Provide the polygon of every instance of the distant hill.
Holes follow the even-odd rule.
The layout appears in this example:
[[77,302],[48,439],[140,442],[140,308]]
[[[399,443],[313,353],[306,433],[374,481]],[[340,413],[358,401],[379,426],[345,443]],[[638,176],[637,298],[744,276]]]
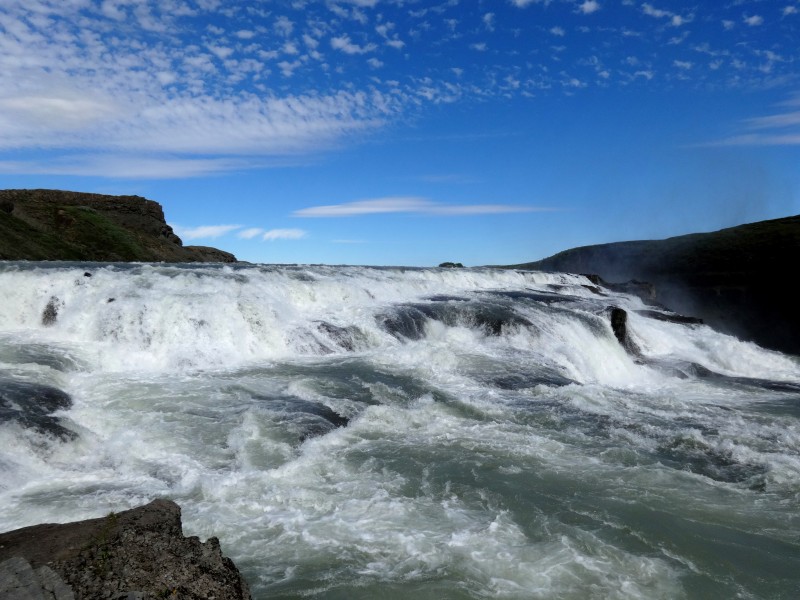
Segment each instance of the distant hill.
[[692,234],[660,240],[622,242],[573,248],[536,262],[514,265],[509,268],[598,274],[607,281],[618,282],[634,279],[647,281],[655,285],[657,301],[675,311],[700,317],[711,326],[769,348],[800,355],[800,300],[788,290],[794,286],[800,262],[800,215],[738,226],[711,233]]
[[55,190],[36,189],[32,190],[0,190],[0,260],[55,260],[121,262],[235,262],[236,258],[231,254],[214,248],[199,246],[183,246],[180,239],[166,222],[161,204],[138,196],[116,196]]

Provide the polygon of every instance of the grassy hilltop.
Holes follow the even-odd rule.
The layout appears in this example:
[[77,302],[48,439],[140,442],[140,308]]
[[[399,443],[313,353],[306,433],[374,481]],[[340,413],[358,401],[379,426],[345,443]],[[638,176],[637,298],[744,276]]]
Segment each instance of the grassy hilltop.
[[198,246],[183,246],[181,240],[166,223],[162,207],[156,202],[137,196],[114,196],[55,190],[0,190],[0,260],[43,260],[173,262],[233,262],[237,259],[231,254],[212,248]]

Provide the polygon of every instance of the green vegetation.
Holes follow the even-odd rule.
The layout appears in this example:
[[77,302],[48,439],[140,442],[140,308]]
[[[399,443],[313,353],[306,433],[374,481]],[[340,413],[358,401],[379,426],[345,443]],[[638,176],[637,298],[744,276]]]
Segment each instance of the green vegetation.
[[100,213],[88,207],[72,206],[60,210],[71,220],[67,226],[63,228],[64,234],[70,243],[80,248],[83,256],[87,256],[91,260],[142,261],[153,260],[153,254],[142,247],[131,232],[119,226]]
[[115,262],[232,262],[236,260],[232,254],[212,248],[193,246],[184,247],[165,220],[162,208],[158,203],[138,196],[111,196],[56,190],[0,190],[0,260],[53,260]]

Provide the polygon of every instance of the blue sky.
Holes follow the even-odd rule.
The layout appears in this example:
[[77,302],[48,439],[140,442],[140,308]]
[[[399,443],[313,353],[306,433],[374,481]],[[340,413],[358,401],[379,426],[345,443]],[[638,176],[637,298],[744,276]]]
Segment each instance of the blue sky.
[[639,1],[635,0],[288,0],[237,2],[218,0],[1,0],[0,5],[0,187],[68,189],[113,194],[137,194],[159,201],[185,244],[215,245],[253,262],[432,265],[449,259],[471,265],[523,263],[578,245],[630,239],[658,238],[800,213],[800,0]]

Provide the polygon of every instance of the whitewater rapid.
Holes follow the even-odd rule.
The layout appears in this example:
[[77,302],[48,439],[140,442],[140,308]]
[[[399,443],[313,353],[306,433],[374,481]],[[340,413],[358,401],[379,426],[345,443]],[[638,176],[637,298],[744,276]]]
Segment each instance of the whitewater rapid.
[[[309,266],[203,266],[0,263],[0,392],[6,400],[0,422],[0,531],[37,523],[90,518],[166,496],[182,504],[186,534],[219,537],[225,552],[241,567],[257,598],[622,598],[795,597],[800,581],[800,363],[797,358],[765,350],[643,304],[640,299],[597,286],[583,276],[486,269],[418,269]],[[69,395],[70,403],[47,415],[27,413],[10,395],[26,384],[50,386]],[[610,325],[612,307],[626,311],[629,348],[620,343]]]

